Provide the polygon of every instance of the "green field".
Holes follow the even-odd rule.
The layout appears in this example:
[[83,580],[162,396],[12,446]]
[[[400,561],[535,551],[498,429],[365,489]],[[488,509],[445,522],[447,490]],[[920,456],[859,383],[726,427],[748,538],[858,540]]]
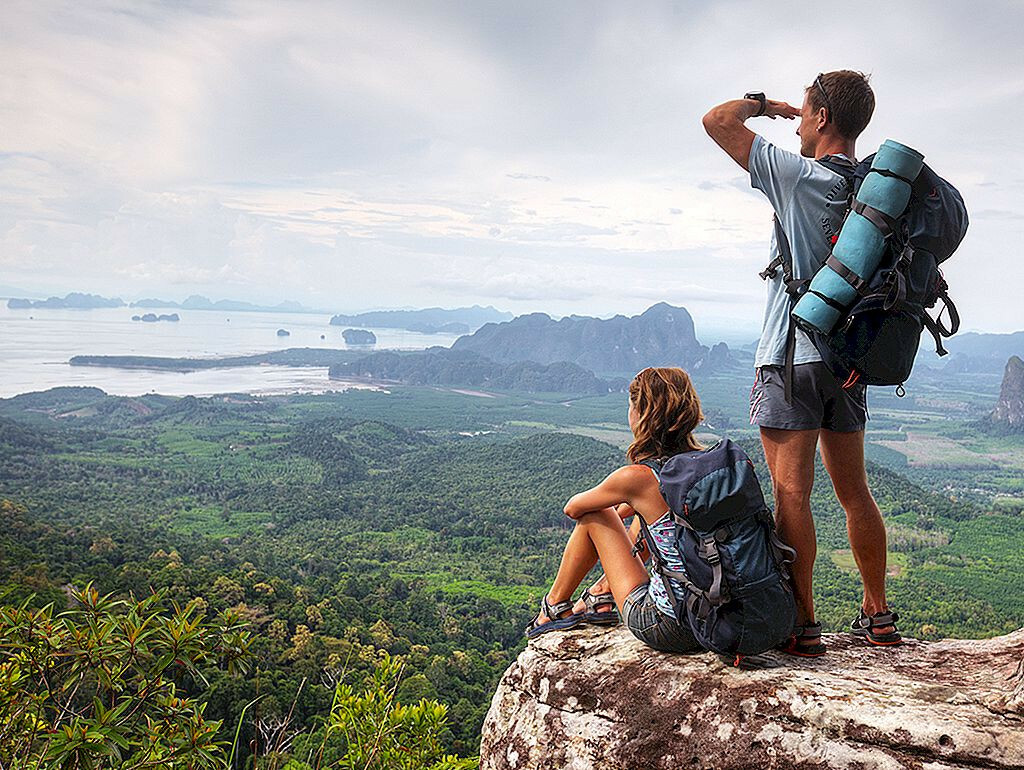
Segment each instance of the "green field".
[[[381,650],[405,659],[419,682],[452,708],[451,748],[472,754],[495,681],[523,645],[522,632],[555,571],[571,524],[561,512],[566,499],[622,464],[628,442],[624,394],[589,397],[503,393],[484,398],[447,389],[396,387],[391,391],[221,399],[113,398],[82,388],[0,400],[0,583],[9,601],[65,602],[64,585],[96,581],[101,590],[142,594],[161,588],[179,603],[201,598],[210,611],[234,608],[258,631],[259,680],[212,682],[208,714],[230,723],[259,686],[269,714],[287,709],[304,677],[308,681],[297,707],[303,719],[330,706],[318,672],[344,662],[366,671]],[[889,591],[906,633],[927,638],[994,635],[1024,626],[1024,440],[980,434],[971,421],[882,396],[868,433],[869,479],[889,526]],[[859,581],[846,537],[844,516],[819,461],[812,503],[820,547],[816,568],[816,613],[828,630],[845,629],[860,604]],[[768,496],[771,488],[756,432],[746,421],[747,376],[738,374],[698,382],[709,421],[703,439],[729,434],[748,448]]]

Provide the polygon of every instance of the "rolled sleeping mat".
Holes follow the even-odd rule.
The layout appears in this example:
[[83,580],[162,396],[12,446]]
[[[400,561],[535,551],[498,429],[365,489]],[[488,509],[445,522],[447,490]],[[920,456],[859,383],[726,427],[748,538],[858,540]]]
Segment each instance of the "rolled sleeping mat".
[[[835,258],[851,272],[851,279],[869,280],[876,270],[885,250],[885,238],[878,225],[856,210],[859,203],[867,207],[867,216],[876,216],[869,209],[874,209],[892,219],[899,217],[907,206],[911,193],[911,184],[904,180],[915,180],[923,165],[923,154],[892,140],[885,140],[876,154],[871,167],[884,173],[868,173],[860,187],[853,208],[848,215],[832,252]],[[796,304],[792,314],[798,323],[828,334],[834,328],[844,310],[853,304],[859,292],[850,282],[826,263],[814,276],[807,291]]]

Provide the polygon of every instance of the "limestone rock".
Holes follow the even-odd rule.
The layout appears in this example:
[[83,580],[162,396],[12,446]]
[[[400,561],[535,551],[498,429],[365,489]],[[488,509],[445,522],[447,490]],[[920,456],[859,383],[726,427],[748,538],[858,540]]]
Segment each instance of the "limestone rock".
[[713,654],[671,655],[648,649],[622,627],[610,631],[592,628],[549,634],[531,642],[502,677],[483,726],[481,770],[654,770],[674,768],[795,768],[948,770],[952,768],[1024,768],[1024,630],[989,640],[947,640],[931,643],[910,640],[898,648],[873,648],[846,635],[824,635],[830,652],[821,659],[801,659],[774,652],[743,660],[741,669]]
[[992,415],[993,422],[1004,424],[1017,431],[1024,431],[1024,362],[1019,356],[1013,356],[1008,361],[1006,366],[999,399]]
[[[569,316],[556,321],[542,312],[520,316],[509,322],[485,324],[472,335],[460,337],[452,346],[452,350],[476,352],[497,362],[507,364],[520,361],[532,361],[543,364],[567,361],[598,373],[614,373],[631,376],[647,366],[682,366],[691,370],[704,362],[709,349],[696,339],[693,319],[685,308],[658,303],[639,315],[628,318],[621,315],[608,319],[577,316]],[[720,349],[718,355],[728,357],[727,352]]]

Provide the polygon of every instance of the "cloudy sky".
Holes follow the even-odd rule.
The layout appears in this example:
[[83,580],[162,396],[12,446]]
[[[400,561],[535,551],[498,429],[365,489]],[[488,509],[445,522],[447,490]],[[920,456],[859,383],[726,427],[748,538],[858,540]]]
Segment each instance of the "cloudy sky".
[[[638,312],[658,300],[684,305],[707,324],[757,327],[764,290],[756,274],[766,259],[771,211],[743,174],[705,135],[699,119],[710,106],[753,89],[797,103],[817,71],[847,67],[870,72],[879,107],[858,148],[864,155],[889,136],[921,149],[933,167],[961,189],[973,218],[969,235],[946,272],[968,328],[1004,332],[1024,328],[1020,245],[1024,234],[1024,166],[1019,139],[1024,111],[1024,72],[1020,60],[1024,2],[849,3],[834,20],[808,2],[371,2],[64,2],[5,0],[0,10],[0,285],[48,295],[77,289],[132,299],[150,295],[179,300],[192,293],[274,303],[287,299],[336,310],[481,303],[509,310],[606,315]],[[795,151],[794,123],[761,119],[750,126]]]

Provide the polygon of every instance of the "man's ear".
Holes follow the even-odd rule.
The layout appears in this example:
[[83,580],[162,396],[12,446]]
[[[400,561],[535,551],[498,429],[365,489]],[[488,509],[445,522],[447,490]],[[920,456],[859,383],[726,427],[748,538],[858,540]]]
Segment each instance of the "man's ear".
[[827,108],[823,106],[818,110],[816,127],[819,132],[823,132],[827,126],[829,121],[828,122]]

